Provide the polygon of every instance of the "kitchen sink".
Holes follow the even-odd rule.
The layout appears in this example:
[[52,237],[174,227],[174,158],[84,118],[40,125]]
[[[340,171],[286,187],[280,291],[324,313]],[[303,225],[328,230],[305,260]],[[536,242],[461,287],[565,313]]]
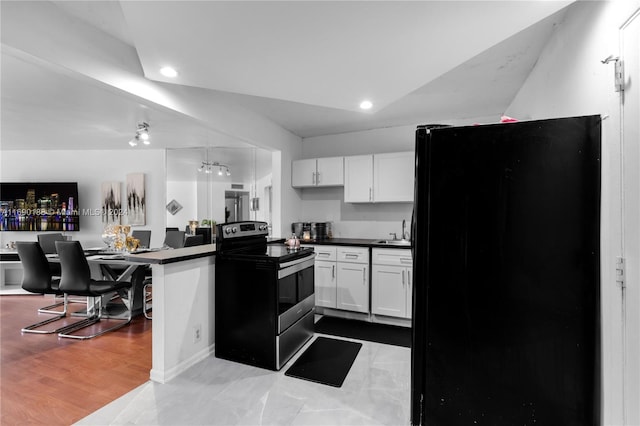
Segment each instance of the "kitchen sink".
[[379,240],[374,242],[376,243],[374,244],[381,244],[399,246],[411,246],[411,241],[409,240]]

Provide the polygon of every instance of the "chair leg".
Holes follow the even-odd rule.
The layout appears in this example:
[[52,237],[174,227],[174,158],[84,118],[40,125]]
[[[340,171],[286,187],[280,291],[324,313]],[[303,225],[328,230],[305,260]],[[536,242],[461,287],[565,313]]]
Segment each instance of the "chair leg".
[[[59,320],[66,317],[67,311],[67,305],[66,294],[63,297],[63,302],[62,302],[54,306],[64,306],[63,311],[56,311],[44,312],[55,314],[55,316],[47,319],[27,326],[21,329],[21,333],[48,334],[58,333],[64,330],[67,326],[52,330],[39,330],[39,328],[43,326]],[[50,305],[52,307],[55,305]]]
[[[59,302],[55,302],[55,303],[38,309],[38,313],[53,314],[58,315],[63,312],[56,309],[54,309],[64,305],[64,295],[54,295],[54,300],[59,297],[63,297],[63,300]],[[85,301],[81,299],[76,299],[68,298],[68,303],[85,303]]]
[[[101,321],[103,308],[102,297],[97,297],[98,310],[96,315],[76,323],[59,333],[58,337],[84,340],[99,336],[108,332],[116,330],[123,327],[131,322],[132,318],[132,310],[128,308],[128,317],[124,319],[109,319],[118,322],[118,324],[89,335],[77,335],[72,333],[95,324]],[[131,287],[128,291],[128,296],[131,306],[133,306],[133,290]]]
[[52,304],[38,309],[38,312],[41,313],[51,314],[55,314],[57,315],[61,313],[61,311],[54,309],[64,305],[64,298],[61,302],[55,302],[55,299],[59,296],[58,295],[54,295],[54,301],[55,303]]
[[152,292],[148,289],[151,288],[152,284],[145,284],[143,287],[144,304],[143,305],[143,313],[146,319],[152,319],[152,317],[149,313],[152,309]]

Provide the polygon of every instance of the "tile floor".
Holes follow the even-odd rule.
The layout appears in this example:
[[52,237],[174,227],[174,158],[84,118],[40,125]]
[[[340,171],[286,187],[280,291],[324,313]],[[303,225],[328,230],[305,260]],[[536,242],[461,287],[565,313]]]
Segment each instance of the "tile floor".
[[361,341],[363,345],[342,387],[337,388],[285,376],[285,372],[306,347],[301,350],[281,371],[275,372],[219,359],[212,356],[197,364],[165,385],[148,382],[81,420],[77,425],[409,425],[410,405],[410,348]]

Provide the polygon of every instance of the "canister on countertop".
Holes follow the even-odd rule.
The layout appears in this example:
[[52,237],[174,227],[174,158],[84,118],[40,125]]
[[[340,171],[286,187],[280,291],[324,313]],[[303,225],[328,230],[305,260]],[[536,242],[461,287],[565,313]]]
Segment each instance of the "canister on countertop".
[[297,236],[298,238],[302,238],[303,234],[303,229],[304,223],[302,222],[293,222],[291,226],[291,230],[293,234]]
[[330,222],[313,222],[311,228],[311,238],[315,240],[324,240],[330,238],[331,224]]
[[309,222],[305,222],[303,223],[302,240],[311,240],[311,223]]

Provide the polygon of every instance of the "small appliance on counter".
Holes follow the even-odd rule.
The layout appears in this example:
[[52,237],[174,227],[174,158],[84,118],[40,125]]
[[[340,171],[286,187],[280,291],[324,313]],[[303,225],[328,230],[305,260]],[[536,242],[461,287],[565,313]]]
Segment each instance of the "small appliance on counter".
[[311,223],[307,222],[293,222],[291,226],[291,230],[293,234],[297,236],[300,239],[302,239],[304,235],[305,230],[306,231],[310,234],[311,227]]
[[331,222],[293,222],[291,228],[292,233],[298,237],[301,241],[309,241],[324,240],[332,238]]
[[331,226],[331,222],[313,222],[311,225],[311,238],[314,240],[323,240],[332,238]]
[[303,222],[293,222],[291,225],[291,232],[299,238],[301,238],[304,224]]

